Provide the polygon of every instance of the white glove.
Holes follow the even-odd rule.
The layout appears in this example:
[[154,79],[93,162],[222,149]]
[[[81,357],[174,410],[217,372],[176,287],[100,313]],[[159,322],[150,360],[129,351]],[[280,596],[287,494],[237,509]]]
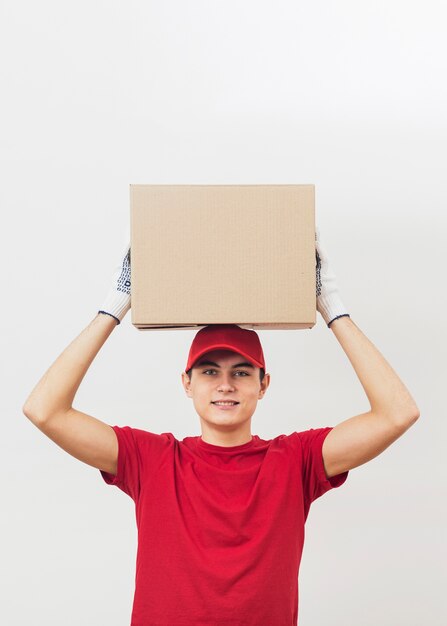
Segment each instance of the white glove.
[[316,286],[317,308],[329,328],[334,319],[345,316],[350,316],[340,298],[335,274],[331,269],[329,265],[327,254],[320,238],[319,228],[316,226]]
[[98,313],[106,314],[114,317],[119,324],[131,307],[131,258],[130,241],[127,241],[120,257],[120,262],[115,269],[110,289]]

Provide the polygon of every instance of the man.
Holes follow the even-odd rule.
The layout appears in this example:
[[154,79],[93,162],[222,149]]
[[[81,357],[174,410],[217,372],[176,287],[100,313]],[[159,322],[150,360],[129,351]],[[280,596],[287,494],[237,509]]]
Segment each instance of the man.
[[316,307],[351,362],[370,402],[370,410],[333,426],[306,430],[265,440],[251,433],[251,420],[259,400],[264,397],[270,382],[258,333],[231,324],[202,327],[192,342],[182,381],[187,396],[192,399],[200,420],[202,435],[177,440],[171,432],[157,434],[127,426],[111,426],[73,408],[73,400],[83,378],[101,346],[130,309],[131,287],[130,246],[126,246],[124,257],[114,275],[113,286],[99,312],[86,329],[65,349],[33,390],[23,408],[25,415],[44,433],[74,457],[99,469],[106,483],[118,486],[134,500],[138,530],[138,545],[132,626],[200,626],[295,626],[298,618],[298,574],[304,539],[304,525],[312,502],[330,489],[343,485],[350,470],[374,458],[400,437],[419,418],[419,410],[408,390],[381,354],[351,319],[343,304],[317,229],[316,238]]

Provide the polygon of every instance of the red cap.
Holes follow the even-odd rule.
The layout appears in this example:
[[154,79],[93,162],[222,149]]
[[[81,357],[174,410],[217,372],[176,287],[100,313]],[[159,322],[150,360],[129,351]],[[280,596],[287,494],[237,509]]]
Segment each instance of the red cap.
[[185,371],[188,371],[202,355],[212,350],[219,349],[226,349],[234,351],[242,355],[259,368],[266,369],[262,347],[258,336],[256,332],[252,330],[244,329],[235,324],[213,324],[204,327],[196,334],[190,348],[187,364]]

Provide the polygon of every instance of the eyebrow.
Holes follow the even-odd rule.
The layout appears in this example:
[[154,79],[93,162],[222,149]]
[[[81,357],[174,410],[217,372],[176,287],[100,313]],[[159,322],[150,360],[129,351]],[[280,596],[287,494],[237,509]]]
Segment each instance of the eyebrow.
[[[194,367],[211,366],[219,368],[221,367],[216,363],[211,361],[204,360],[206,361],[201,361]],[[232,368],[243,367],[249,367],[253,369],[254,369],[254,365],[248,362],[243,362],[233,365]]]

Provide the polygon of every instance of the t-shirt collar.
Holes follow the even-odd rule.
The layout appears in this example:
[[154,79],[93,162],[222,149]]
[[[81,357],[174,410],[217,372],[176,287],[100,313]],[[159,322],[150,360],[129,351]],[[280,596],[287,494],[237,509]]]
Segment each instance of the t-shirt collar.
[[197,439],[199,447],[205,450],[223,452],[232,452],[242,450],[244,450],[253,446],[257,437],[256,435],[253,435],[251,440],[243,444],[238,445],[234,446],[220,446],[208,443],[204,441],[200,435]]

